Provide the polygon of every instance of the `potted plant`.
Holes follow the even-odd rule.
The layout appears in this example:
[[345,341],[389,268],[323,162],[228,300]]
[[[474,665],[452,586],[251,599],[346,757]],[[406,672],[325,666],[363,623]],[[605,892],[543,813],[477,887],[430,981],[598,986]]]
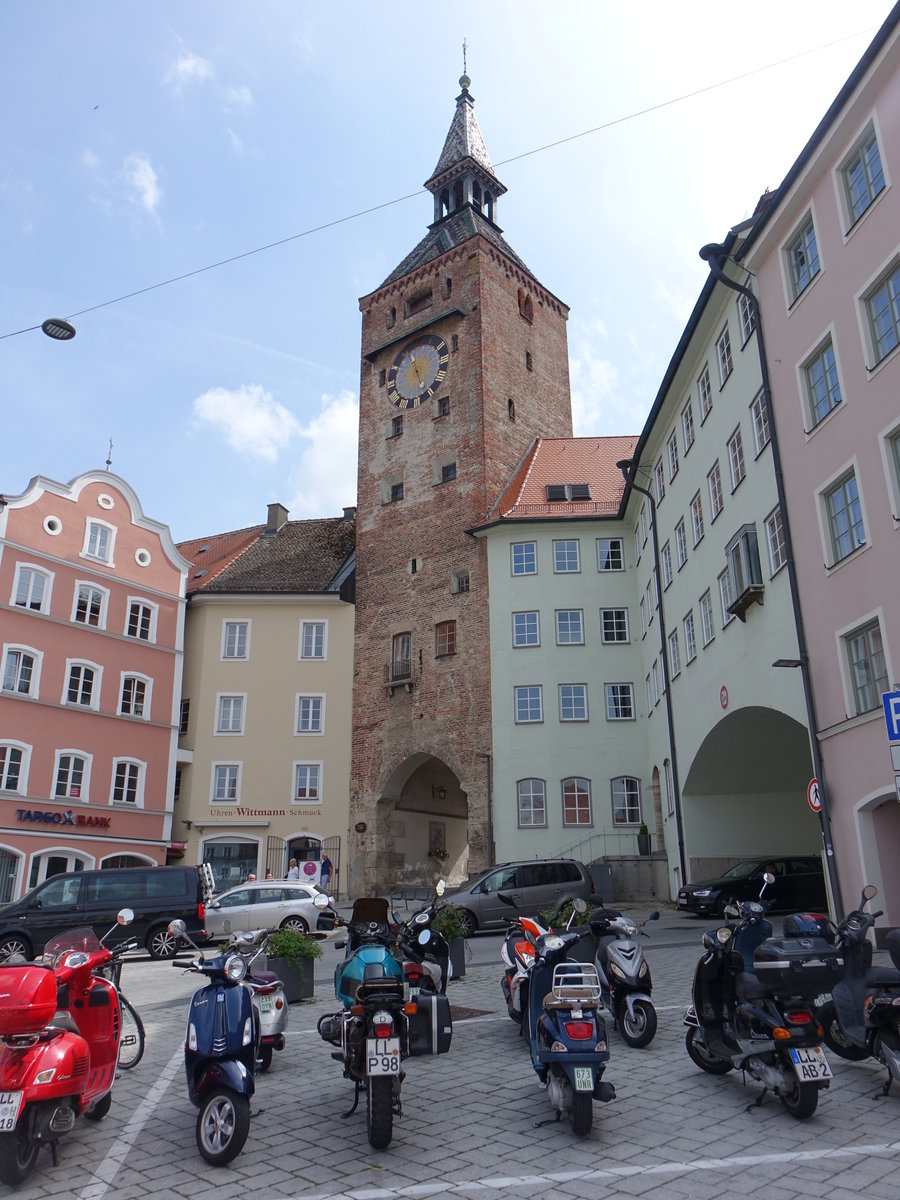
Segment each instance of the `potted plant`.
[[323,955],[319,942],[308,934],[288,929],[279,929],[269,933],[266,953],[269,969],[276,973],[283,983],[286,997],[289,1003],[312,998],[314,987],[314,961]]
[[465,922],[460,910],[450,905],[446,905],[438,910],[432,923],[432,928],[443,936],[449,944],[453,978],[459,978],[465,975]]
[[650,837],[647,825],[642,822],[637,833],[638,851],[639,855],[644,856],[649,856],[651,851],[650,846]]

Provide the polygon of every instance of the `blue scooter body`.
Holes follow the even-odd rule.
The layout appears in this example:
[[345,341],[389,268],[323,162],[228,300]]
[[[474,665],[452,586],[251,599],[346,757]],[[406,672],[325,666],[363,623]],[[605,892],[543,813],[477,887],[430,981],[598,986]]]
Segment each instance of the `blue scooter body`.
[[[185,1065],[189,1096],[194,1105],[200,1106],[204,1095],[213,1085],[221,1085],[249,1098],[255,1092],[255,1069],[258,1035],[258,1022],[249,991],[239,983],[223,982],[214,979],[194,993],[190,1004],[185,1051]],[[213,969],[223,959],[210,961],[209,967]]]

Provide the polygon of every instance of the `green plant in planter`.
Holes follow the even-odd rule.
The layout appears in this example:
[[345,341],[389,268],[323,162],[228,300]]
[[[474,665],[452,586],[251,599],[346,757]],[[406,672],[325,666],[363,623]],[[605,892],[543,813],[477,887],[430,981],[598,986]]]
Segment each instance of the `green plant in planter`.
[[318,941],[308,934],[288,929],[280,929],[271,932],[268,936],[267,957],[284,959],[299,970],[304,960],[314,960],[322,957],[322,949]]
[[432,923],[432,928],[450,942],[465,935],[465,922],[460,910],[450,905],[446,905],[438,910]]
[[641,823],[638,831],[638,835],[647,835],[649,831],[647,826],[645,823]]
[[[568,902],[557,915],[554,909],[546,909],[541,911],[540,916],[541,923],[558,931],[566,929],[573,910],[572,902]],[[590,903],[585,912],[577,913],[571,926],[572,930],[577,927],[588,925],[591,909],[597,906]]]

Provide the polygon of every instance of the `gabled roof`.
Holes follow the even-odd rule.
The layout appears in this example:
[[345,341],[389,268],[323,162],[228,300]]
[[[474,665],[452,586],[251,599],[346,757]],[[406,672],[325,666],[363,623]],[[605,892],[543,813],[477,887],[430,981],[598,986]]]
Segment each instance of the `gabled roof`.
[[337,590],[340,582],[337,578],[355,550],[355,521],[340,517],[284,522],[275,534],[267,535],[265,525],[180,544],[180,552],[193,563],[188,582],[188,594],[280,594],[295,593],[316,594]]
[[[488,517],[488,522],[513,519],[526,520],[581,517],[590,518],[618,516],[626,482],[615,463],[632,458],[638,437],[624,436],[545,439],[536,439],[501,494]],[[548,500],[548,485],[573,485],[588,484],[590,496],[586,499]]]

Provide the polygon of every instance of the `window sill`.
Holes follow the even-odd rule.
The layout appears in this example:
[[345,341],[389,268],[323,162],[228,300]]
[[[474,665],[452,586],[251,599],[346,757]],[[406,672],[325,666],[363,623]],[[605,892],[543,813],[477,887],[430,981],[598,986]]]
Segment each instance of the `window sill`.
[[864,543],[842,558],[830,564],[825,564],[826,576],[829,576],[855,560],[869,549],[869,543]]

